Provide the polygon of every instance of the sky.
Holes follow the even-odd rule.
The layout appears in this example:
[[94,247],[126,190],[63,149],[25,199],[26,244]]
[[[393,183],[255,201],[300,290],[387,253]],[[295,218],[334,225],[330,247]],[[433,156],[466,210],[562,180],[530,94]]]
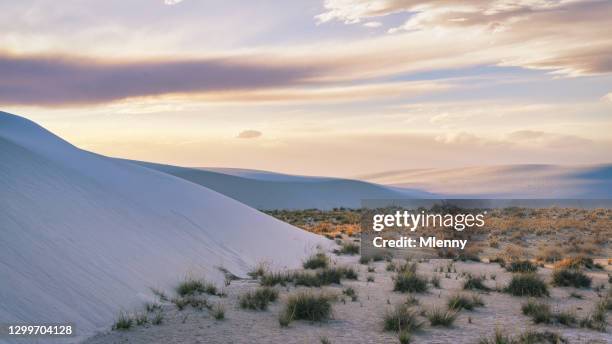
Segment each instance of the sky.
[[542,164],[595,164],[612,162],[612,0],[299,0],[287,1],[123,0],[90,1],[82,0],[0,1],[0,110],[27,117],[81,148],[111,156],[189,166],[252,168],[307,175],[352,176],[399,169],[533,163]]

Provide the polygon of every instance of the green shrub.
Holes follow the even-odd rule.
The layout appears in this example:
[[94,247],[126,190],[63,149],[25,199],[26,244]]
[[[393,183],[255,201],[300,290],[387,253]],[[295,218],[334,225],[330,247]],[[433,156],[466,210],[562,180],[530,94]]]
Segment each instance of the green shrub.
[[162,312],[156,312],[151,321],[152,324],[155,325],[161,325],[163,321],[164,317]]
[[398,337],[400,344],[409,344],[411,341],[411,336],[410,332],[406,331],[407,330],[403,330],[399,333]]
[[343,295],[345,295],[351,298],[352,301],[357,301],[358,295],[357,297],[357,293],[352,287],[348,287],[342,291]]
[[183,281],[178,285],[176,290],[179,296],[183,296],[201,293],[204,293],[212,295],[217,295],[217,287],[212,283],[204,281],[206,280],[198,279],[188,278]]
[[505,287],[504,291],[514,296],[524,296],[539,297],[548,295],[548,289],[546,283],[542,280],[535,274],[517,274],[512,277],[510,283]]
[[294,320],[306,320],[318,322],[328,320],[331,316],[332,308],[331,297],[327,295],[321,294],[316,295],[311,293],[302,291],[289,296],[286,307],[284,310],[280,319],[282,318],[286,321],[290,322]]
[[485,285],[484,282],[484,277],[480,276],[476,276],[469,274],[468,274],[466,279],[463,284],[463,289],[468,290],[477,290],[488,291],[491,289]]
[[112,327],[113,330],[128,330],[133,326],[134,322],[134,321],[128,314],[124,312],[120,312],[118,317]]
[[484,303],[481,298],[476,295],[472,295],[471,298],[465,295],[457,294],[450,297],[447,303],[449,309],[458,311],[462,309],[471,310],[475,308],[484,306]]
[[410,332],[418,329],[422,327],[423,322],[419,320],[417,311],[411,309],[408,305],[404,304],[400,304],[395,307],[392,311],[387,311],[384,316],[383,320],[384,330],[387,331],[398,331],[396,332],[408,331]]
[[359,254],[360,249],[359,245],[352,242],[343,242],[340,251],[341,254],[345,254],[352,255]]
[[220,303],[218,303],[214,305],[211,310],[211,315],[217,320],[221,320],[225,319],[225,310],[224,306]]
[[514,261],[512,262],[508,265],[506,265],[506,270],[510,272],[517,273],[528,273],[535,272],[537,269],[537,265],[528,260],[520,260],[518,261]]
[[273,272],[269,273],[265,273],[261,276],[260,281],[260,285],[270,287],[274,286],[278,284],[285,286],[288,282],[292,282],[294,276],[290,274],[283,272]]
[[240,297],[239,302],[240,307],[244,309],[259,310],[263,310],[267,309],[269,303],[277,300],[278,296],[278,291],[272,288],[268,287],[260,288],[253,292],[248,292]]
[[405,272],[401,273],[398,273],[395,279],[394,287],[394,291],[405,292],[425,292],[428,288],[426,279],[417,275],[416,273],[410,272]]
[[458,313],[452,310],[444,310],[440,308],[434,308],[425,314],[430,322],[431,326],[439,326],[450,327],[454,322],[456,318]]
[[552,276],[552,284],[556,286],[570,286],[578,288],[589,288],[592,282],[591,278],[582,272],[576,269],[563,268],[559,269],[554,269]]
[[524,315],[530,316],[535,324],[544,323],[551,323],[553,316],[551,312],[550,307],[546,304],[537,302],[533,300],[529,300],[528,302],[522,305],[522,311]]
[[326,254],[321,252],[313,255],[307,258],[307,260],[303,263],[303,267],[306,269],[312,269],[325,268],[329,266],[329,258],[325,255]]

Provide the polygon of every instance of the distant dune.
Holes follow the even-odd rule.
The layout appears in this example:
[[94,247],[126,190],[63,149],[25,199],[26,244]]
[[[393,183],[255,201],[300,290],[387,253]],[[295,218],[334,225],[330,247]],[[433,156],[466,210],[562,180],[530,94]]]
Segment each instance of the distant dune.
[[430,198],[433,194],[408,188],[393,188],[356,180],[319,177],[296,176],[264,171],[216,168],[207,169],[199,168],[190,168],[134,161],[136,164],[176,176],[211,189],[233,198],[258,209],[303,209],[310,208],[329,209],[335,207],[346,207],[355,208],[360,207],[362,199]]
[[120,310],[140,307],[149,294],[149,286],[169,290],[188,274],[203,276],[221,286],[224,278],[217,267],[223,267],[241,277],[258,262],[267,261],[279,267],[298,266],[305,255],[311,252],[317,244],[327,245],[328,240],[286,224],[214,191],[179,178],[130,163],[109,158],[78,149],[32,122],[0,111],[0,277],[0,323],[48,323],[75,322],[80,335],[90,334],[97,329],[108,329]]
[[360,176],[356,178],[371,182],[405,188],[418,188],[437,194],[455,197],[527,198],[612,198],[612,164],[581,166],[569,166],[525,164],[521,165],[470,167],[446,169],[415,169],[385,172]]

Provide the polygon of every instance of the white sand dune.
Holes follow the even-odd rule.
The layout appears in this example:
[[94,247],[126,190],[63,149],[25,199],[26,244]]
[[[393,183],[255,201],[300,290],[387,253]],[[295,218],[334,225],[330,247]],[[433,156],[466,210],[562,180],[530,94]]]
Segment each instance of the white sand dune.
[[0,323],[18,322],[71,322],[76,324],[79,335],[87,335],[100,328],[108,328],[120,309],[130,310],[147,298],[149,287],[169,289],[188,274],[203,276],[220,284],[223,275],[216,268],[221,266],[238,275],[244,275],[255,263],[266,260],[280,266],[294,266],[318,244],[324,244],[328,241],[272,218],[219,193],[176,177],[127,162],[109,158],[78,149],[32,122],[0,111]]
[[360,176],[359,179],[382,184],[400,187],[417,188],[442,195],[472,197],[511,198],[612,198],[612,164],[604,165],[572,166],[544,165],[520,165],[471,167],[447,169],[416,169],[384,172],[380,173]]
[[176,176],[211,189],[233,198],[258,209],[304,209],[309,208],[328,209],[336,207],[344,207],[357,208],[361,206],[361,200],[369,199],[431,198],[431,193],[405,188],[393,188],[356,180],[321,177],[297,176],[264,171],[238,169],[216,168],[207,169],[199,168],[190,168],[134,161],[143,166]]

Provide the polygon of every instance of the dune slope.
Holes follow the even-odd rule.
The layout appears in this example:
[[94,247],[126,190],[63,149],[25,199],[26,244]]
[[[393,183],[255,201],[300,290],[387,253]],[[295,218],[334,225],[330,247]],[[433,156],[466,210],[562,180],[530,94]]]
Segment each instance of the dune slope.
[[120,309],[129,309],[147,298],[149,287],[169,289],[188,274],[205,277],[220,284],[223,278],[217,267],[221,266],[238,275],[243,275],[258,261],[269,261],[279,266],[295,266],[315,245],[328,242],[316,236],[274,219],[219,193],[176,177],[126,162],[101,156],[78,149],[30,121],[0,111],[0,277],[0,323],[16,322],[71,322],[76,324],[79,335],[85,336],[100,328],[108,328]]

